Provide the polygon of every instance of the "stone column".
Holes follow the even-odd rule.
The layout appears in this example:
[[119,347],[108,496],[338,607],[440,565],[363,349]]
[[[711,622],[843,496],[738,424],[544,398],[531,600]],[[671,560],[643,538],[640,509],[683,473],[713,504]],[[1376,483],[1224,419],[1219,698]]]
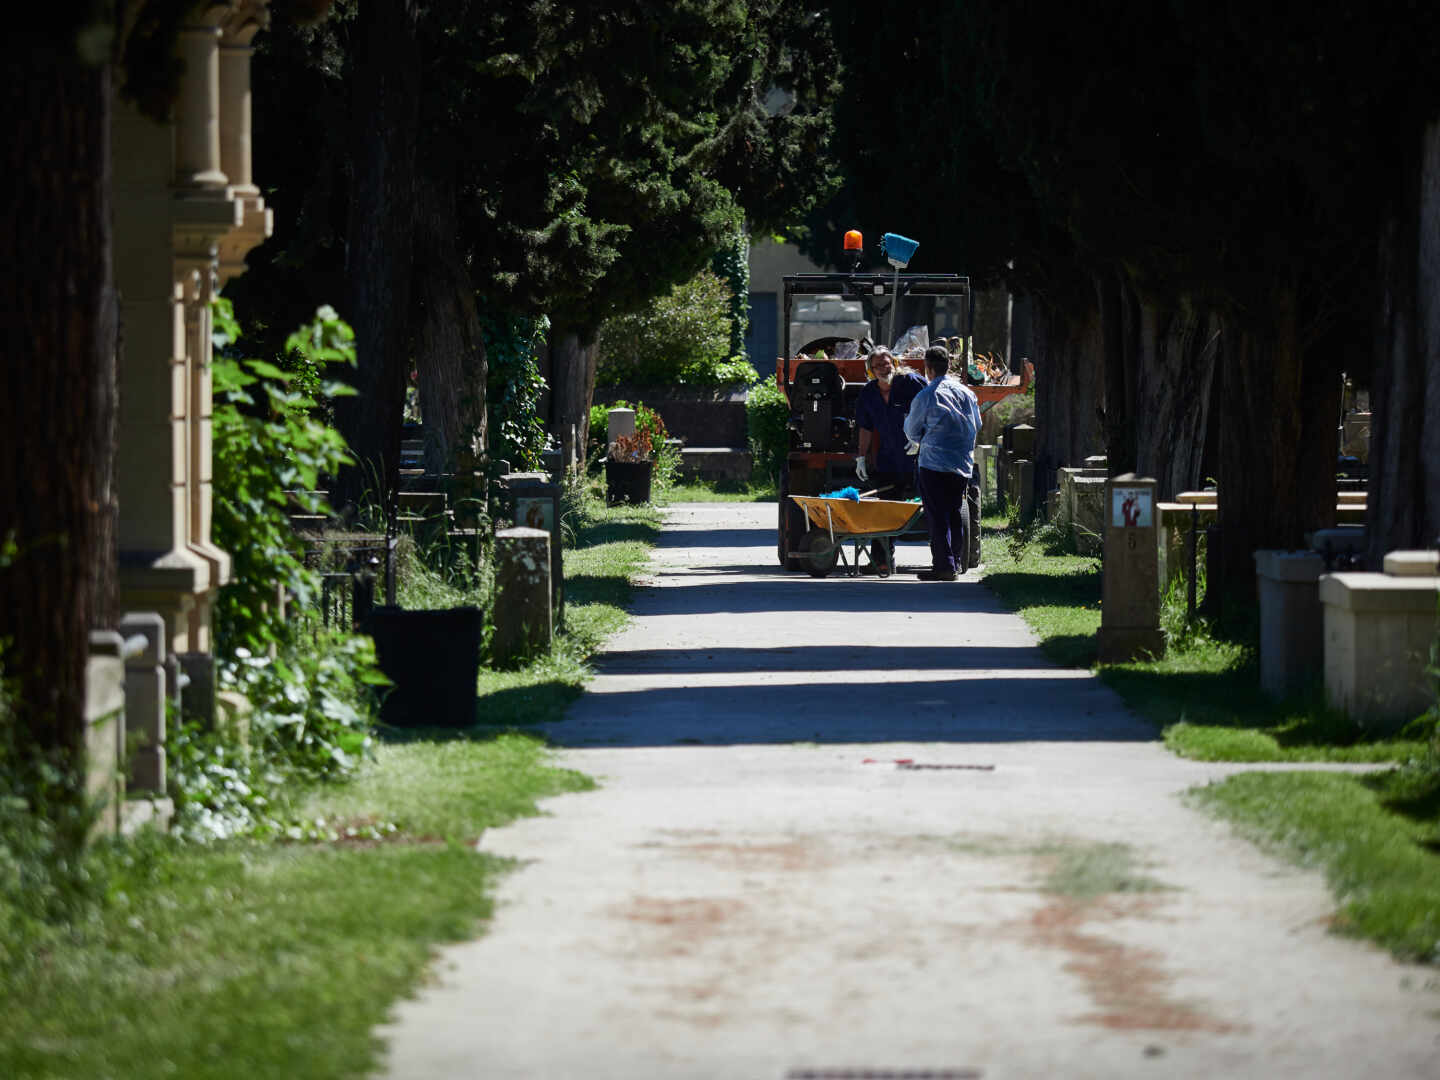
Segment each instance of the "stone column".
[[221,238],[219,249],[219,282],[222,287],[230,278],[245,272],[245,255],[270,236],[273,229],[273,214],[266,207],[252,176],[252,116],[251,65],[253,36],[268,23],[267,0],[242,0],[223,18],[219,50],[219,115],[221,167],[229,180],[231,193],[241,205],[241,225]]
[[227,13],[227,5],[212,3],[197,9],[181,28],[178,37],[178,49],[183,73],[175,110],[175,168],[177,185],[183,188],[208,189],[223,193],[229,182],[220,165],[219,58],[220,19]]
[[173,126],[150,120],[125,101],[117,100],[114,113],[112,165],[117,211],[114,226],[114,268],[124,334],[119,372],[120,398],[117,465],[119,576],[122,610],[154,610],[164,617],[169,649],[188,650],[189,616],[196,595],[210,587],[211,565],[189,549],[189,453],[187,349],[184,320],[184,282],[176,279],[173,255]]

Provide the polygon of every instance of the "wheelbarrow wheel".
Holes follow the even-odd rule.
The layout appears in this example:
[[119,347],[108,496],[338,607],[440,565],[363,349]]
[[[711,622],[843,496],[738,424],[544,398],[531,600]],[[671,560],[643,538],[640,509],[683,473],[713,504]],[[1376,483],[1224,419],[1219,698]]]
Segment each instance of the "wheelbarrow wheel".
[[811,576],[823,578],[833,570],[839,558],[839,545],[831,540],[828,532],[817,529],[813,529],[805,534],[800,544],[801,561],[805,569]]

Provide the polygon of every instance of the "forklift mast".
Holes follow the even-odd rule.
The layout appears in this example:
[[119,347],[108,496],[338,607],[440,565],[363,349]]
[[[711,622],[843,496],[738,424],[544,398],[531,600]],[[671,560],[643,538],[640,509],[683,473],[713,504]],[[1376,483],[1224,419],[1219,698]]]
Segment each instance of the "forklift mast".
[[[790,339],[790,324],[794,297],[838,295],[847,300],[858,300],[863,304],[867,317],[878,323],[877,316],[892,310],[901,297],[964,297],[966,301],[965,351],[967,366],[973,355],[974,300],[968,277],[952,274],[834,274],[787,275],[783,279],[783,350],[782,354],[784,385],[788,388],[792,381],[792,343]],[[891,302],[882,308],[880,304],[887,295]]]

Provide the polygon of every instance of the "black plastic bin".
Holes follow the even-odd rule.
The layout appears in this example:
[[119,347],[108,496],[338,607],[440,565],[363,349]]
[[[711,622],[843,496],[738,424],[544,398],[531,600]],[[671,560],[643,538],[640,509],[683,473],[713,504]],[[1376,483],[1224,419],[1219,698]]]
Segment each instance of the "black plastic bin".
[[394,726],[468,727],[476,723],[476,690],[482,641],[483,616],[480,609],[472,606],[418,611],[380,605],[373,609],[361,628],[374,639],[379,667],[395,686],[385,689],[380,720]]
[[606,473],[607,505],[615,505],[623,503],[638,504],[649,504],[651,497],[651,480],[653,465],[652,461],[626,462],[606,460]]

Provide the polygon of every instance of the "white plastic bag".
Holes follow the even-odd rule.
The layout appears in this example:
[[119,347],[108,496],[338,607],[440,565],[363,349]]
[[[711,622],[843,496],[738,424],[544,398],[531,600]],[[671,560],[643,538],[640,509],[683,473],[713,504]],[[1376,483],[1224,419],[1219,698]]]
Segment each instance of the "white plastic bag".
[[896,356],[905,357],[922,357],[929,346],[929,336],[928,327],[924,325],[917,325],[910,328],[898,339],[892,351]]

